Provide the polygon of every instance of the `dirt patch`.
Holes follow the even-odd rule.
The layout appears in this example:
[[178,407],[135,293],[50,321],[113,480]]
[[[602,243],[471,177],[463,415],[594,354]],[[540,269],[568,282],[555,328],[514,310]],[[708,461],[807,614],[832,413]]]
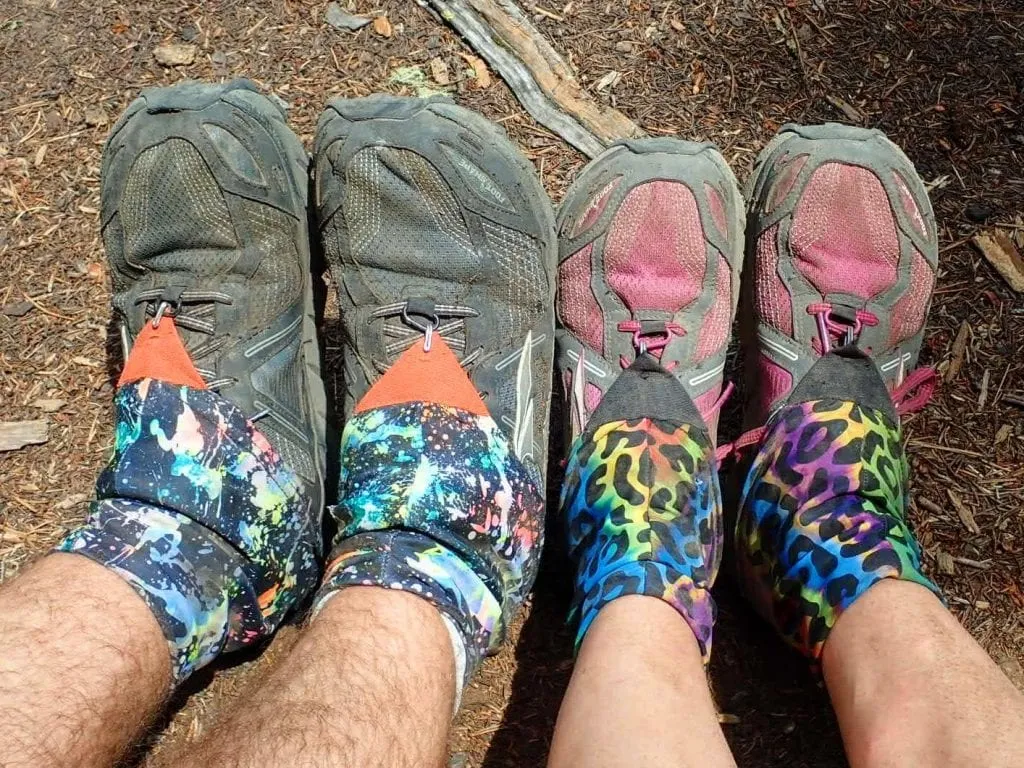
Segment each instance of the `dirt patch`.
[[[578,0],[537,9],[538,24],[591,87],[653,134],[715,141],[742,178],[760,148],[784,121],[848,120],[882,128],[904,147],[932,188],[942,238],[940,274],[923,360],[947,373],[943,387],[927,411],[907,421],[906,438],[914,470],[913,517],[927,560],[959,618],[1011,675],[1024,663],[1024,423],[1024,304],[967,242],[982,224],[1013,224],[1024,194],[1024,14],[1016,0],[823,3],[819,0],[684,2]],[[352,35],[324,24],[325,3],[61,3],[7,0],[0,10],[0,307],[23,305],[0,317],[0,420],[48,419],[49,441],[0,456],[0,579],[9,578],[82,518],[96,473],[110,448],[112,378],[119,362],[108,332],[109,285],[98,230],[99,156],[108,128],[141,87],[192,78],[250,77],[291,104],[291,123],[308,145],[325,99],[436,86],[431,74],[443,61],[454,97],[503,125],[532,161],[556,201],[584,159],[528,117],[499,79],[485,89],[462,55],[471,52],[431,14],[408,1],[355,2],[352,11],[389,17]],[[710,675],[719,706],[737,721],[724,727],[741,766],[844,766],[838,731],[820,683],[750,613],[723,578],[718,594],[722,613]],[[452,747],[471,767],[541,765],[571,666],[570,637],[564,625],[567,575],[552,550],[532,604],[503,653],[486,663],[455,726]],[[295,637],[287,628],[263,657],[241,659],[195,680],[152,740],[154,748],[196,737]],[[154,48],[177,43],[184,65],[165,67],[154,59]],[[337,340],[329,304],[326,341],[328,371],[337,366]],[[970,510],[979,533],[971,533],[956,511],[958,502]]]

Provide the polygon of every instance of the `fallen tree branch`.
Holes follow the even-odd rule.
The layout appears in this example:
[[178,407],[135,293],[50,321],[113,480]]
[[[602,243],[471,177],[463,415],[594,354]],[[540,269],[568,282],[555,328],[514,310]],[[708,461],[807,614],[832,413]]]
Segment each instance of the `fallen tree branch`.
[[600,105],[581,87],[570,68],[512,0],[417,0],[423,5],[432,6],[448,24],[455,28],[506,82],[529,113],[538,121],[589,157],[594,157],[616,139],[643,136],[643,132],[635,123],[617,110]]

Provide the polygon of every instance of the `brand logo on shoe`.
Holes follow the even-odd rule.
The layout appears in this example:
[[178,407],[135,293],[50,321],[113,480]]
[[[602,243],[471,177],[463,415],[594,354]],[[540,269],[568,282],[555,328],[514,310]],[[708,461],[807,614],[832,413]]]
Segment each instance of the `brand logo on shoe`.
[[487,174],[460,154],[448,147],[442,145],[446,155],[459,171],[470,177],[476,184],[474,191],[486,193],[492,201],[501,207],[508,209],[511,207],[511,203]]

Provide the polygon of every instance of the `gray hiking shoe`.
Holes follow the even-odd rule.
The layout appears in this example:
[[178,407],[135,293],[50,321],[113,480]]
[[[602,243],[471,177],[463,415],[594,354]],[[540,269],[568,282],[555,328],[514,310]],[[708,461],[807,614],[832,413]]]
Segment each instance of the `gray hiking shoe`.
[[415,99],[381,95],[351,100],[332,99],[319,121],[315,150],[317,213],[324,250],[338,290],[345,340],[343,413],[347,419],[362,396],[404,350],[423,341],[426,331],[441,336],[459,359],[499,427],[504,430],[519,458],[541,482],[545,471],[553,352],[553,278],[555,254],[553,216],[547,196],[529,164],[492,122],[443,98]]
[[817,396],[838,396],[846,377],[828,367],[840,365],[829,354],[847,346],[870,358],[901,412],[922,406],[930,394],[933,376],[926,368],[913,372],[920,350],[937,267],[938,251],[935,218],[924,186],[908,157],[879,131],[837,124],[812,126],[786,125],[758,157],[747,196],[749,206],[747,271],[750,326],[747,330],[749,397],[745,418],[747,430],[759,429],[807,378],[816,368]]
[[189,355],[207,386],[237,406],[270,441],[287,466],[303,479],[314,513],[321,511],[325,447],[325,401],[315,331],[307,230],[308,155],[287,125],[283,108],[258,92],[252,82],[241,80],[219,85],[191,83],[143,91],[114,126],[103,156],[102,231],[113,279],[115,313],[119,320],[126,357],[144,324],[158,315],[171,314]]
[[743,204],[734,175],[719,152],[710,145],[670,139],[647,139],[618,142],[585,168],[569,190],[558,217],[560,259],[558,277],[558,369],[569,406],[572,437],[577,437],[614,381],[645,350],[680,381],[715,439],[726,355],[739,289],[739,273],[743,251]]

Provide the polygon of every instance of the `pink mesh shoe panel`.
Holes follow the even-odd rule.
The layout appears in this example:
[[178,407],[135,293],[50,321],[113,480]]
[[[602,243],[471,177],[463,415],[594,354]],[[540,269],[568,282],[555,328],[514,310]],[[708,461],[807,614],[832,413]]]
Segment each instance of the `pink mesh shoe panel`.
[[605,247],[604,260],[608,284],[631,311],[650,309],[675,313],[692,303],[700,295],[706,269],[706,250],[703,229],[694,195],[686,186],[675,182],[653,181],[638,186],[630,191],[611,223]]
[[693,361],[698,364],[711,357],[722,348],[728,339],[730,328],[731,302],[731,275],[728,263],[724,257],[719,254],[716,277],[714,302],[704,317]]
[[604,354],[603,313],[599,304],[593,293],[591,282],[592,273],[591,262],[593,244],[589,244],[559,265],[557,310],[562,322],[574,335],[600,354]]
[[793,385],[792,375],[784,368],[778,365],[764,355],[759,355],[757,373],[759,381],[755,383],[755,390],[758,394],[756,404],[758,421],[762,423],[766,420],[772,403],[788,394]]
[[815,171],[796,208],[790,236],[790,244],[797,268],[821,294],[842,292],[870,299],[889,289],[896,281],[900,249],[896,226],[888,198],[880,180],[869,169],[832,162],[824,164]]
[[910,283],[907,290],[893,306],[890,322],[890,345],[898,344],[920,331],[925,319],[929,299],[934,285],[935,277],[931,267],[925,258],[918,250],[914,248],[910,271]]
[[755,265],[755,304],[760,320],[788,336],[792,335],[793,325],[792,308],[790,296],[779,275],[778,266],[779,260],[777,240],[778,236],[778,225],[763,232],[757,241]]

